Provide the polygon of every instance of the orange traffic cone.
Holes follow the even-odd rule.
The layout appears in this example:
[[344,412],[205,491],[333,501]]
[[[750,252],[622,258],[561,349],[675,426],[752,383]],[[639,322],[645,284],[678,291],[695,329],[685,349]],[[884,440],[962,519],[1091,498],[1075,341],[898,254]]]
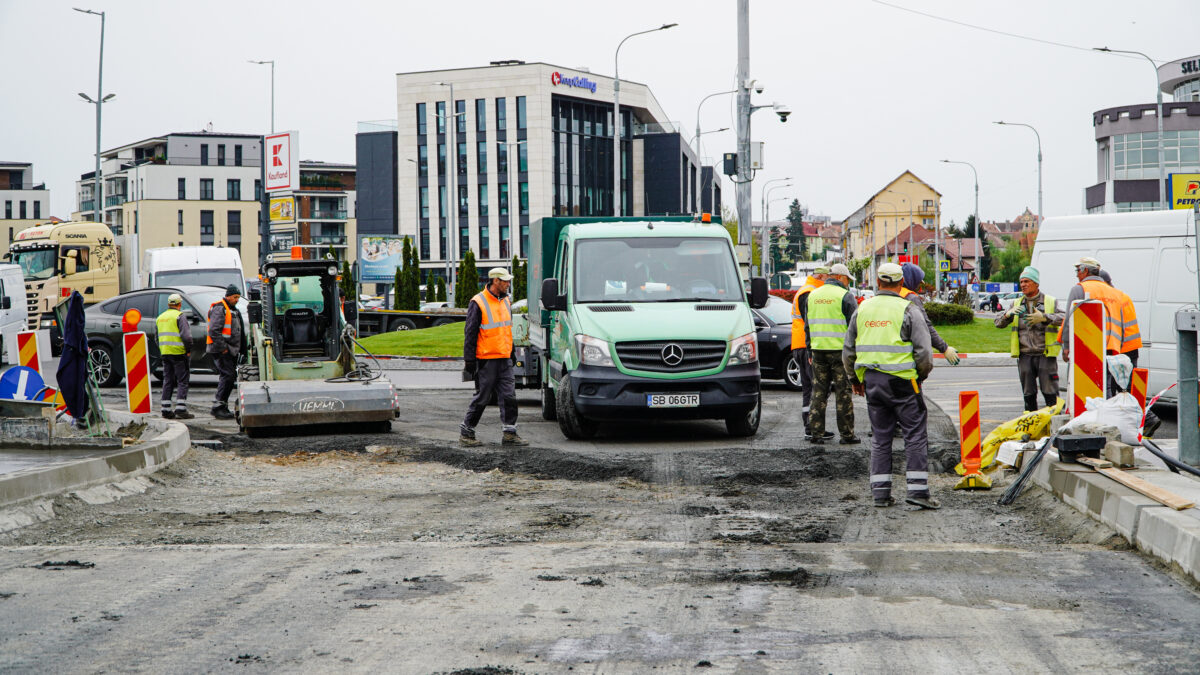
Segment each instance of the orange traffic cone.
[[981,472],[981,439],[979,397],[978,391],[962,391],[959,395],[959,403],[961,460],[964,474],[953,489],[992,489],[992,480]]

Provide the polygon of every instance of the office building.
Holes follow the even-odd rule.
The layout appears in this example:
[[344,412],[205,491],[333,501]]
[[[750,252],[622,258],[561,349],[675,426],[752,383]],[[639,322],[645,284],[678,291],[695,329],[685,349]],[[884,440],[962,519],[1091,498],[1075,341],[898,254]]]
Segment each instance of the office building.
[[42,224],[50,220],[49,208],[50,194],[45,185],[34,182],[32,162],[0,161],[0,218],[4,219],[0,227],[5,228],[0,238],[4,242],[0,254],[7,253],[8,247],[17,233],[26,228]]

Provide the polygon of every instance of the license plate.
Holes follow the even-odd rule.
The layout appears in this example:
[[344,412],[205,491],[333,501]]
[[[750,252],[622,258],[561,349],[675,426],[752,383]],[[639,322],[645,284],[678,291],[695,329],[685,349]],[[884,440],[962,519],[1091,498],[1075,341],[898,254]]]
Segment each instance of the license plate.
[[647,406],[651,408],[667,408],[698,407],[700,403],[700,397],[699,393],[682,393],[680,394],[647,394]]

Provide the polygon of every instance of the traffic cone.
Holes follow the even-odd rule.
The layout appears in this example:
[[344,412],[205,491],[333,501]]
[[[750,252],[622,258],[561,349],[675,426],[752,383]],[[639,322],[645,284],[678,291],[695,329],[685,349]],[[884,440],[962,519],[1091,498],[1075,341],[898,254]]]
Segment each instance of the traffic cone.
[[980,424],[979,395],[977,391],[962,391],[959,395],[959,406],[961,449],[961,459],[964,474],[953,489],[992,489],[992,480],[981,472],[981,447]]

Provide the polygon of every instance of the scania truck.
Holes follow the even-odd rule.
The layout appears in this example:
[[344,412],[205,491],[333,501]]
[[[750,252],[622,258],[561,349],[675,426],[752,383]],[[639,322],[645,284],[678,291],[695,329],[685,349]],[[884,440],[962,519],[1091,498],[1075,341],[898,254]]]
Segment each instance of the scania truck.
[[31,330],[52,328],[53,323],[53,308],[61,299],[77,289],[89,305],[112,297],[120,293],[117,249],[112,231],[102,222],[59,222],[28,228],[18,233],[10,247],[11,262],[20,266],[25,280],[25,295],[28,312],[28,326]]
[[688,217],[634,218],[594,218],[550,217],[533,222],[530,233],[528,334],[530,347],[516,358],[518,379],[536,372],[541,388],[543,418],[558,421],[564,436],[573,439],[590,438],[605,426],[629,419],[721,419],[732,436],[752,436],[757,432],[761,412],[760,379],[755,327],[749,307],[763,307],[769,298],[766,279],[752,278],[747,292],[729,234],[721,224]]

